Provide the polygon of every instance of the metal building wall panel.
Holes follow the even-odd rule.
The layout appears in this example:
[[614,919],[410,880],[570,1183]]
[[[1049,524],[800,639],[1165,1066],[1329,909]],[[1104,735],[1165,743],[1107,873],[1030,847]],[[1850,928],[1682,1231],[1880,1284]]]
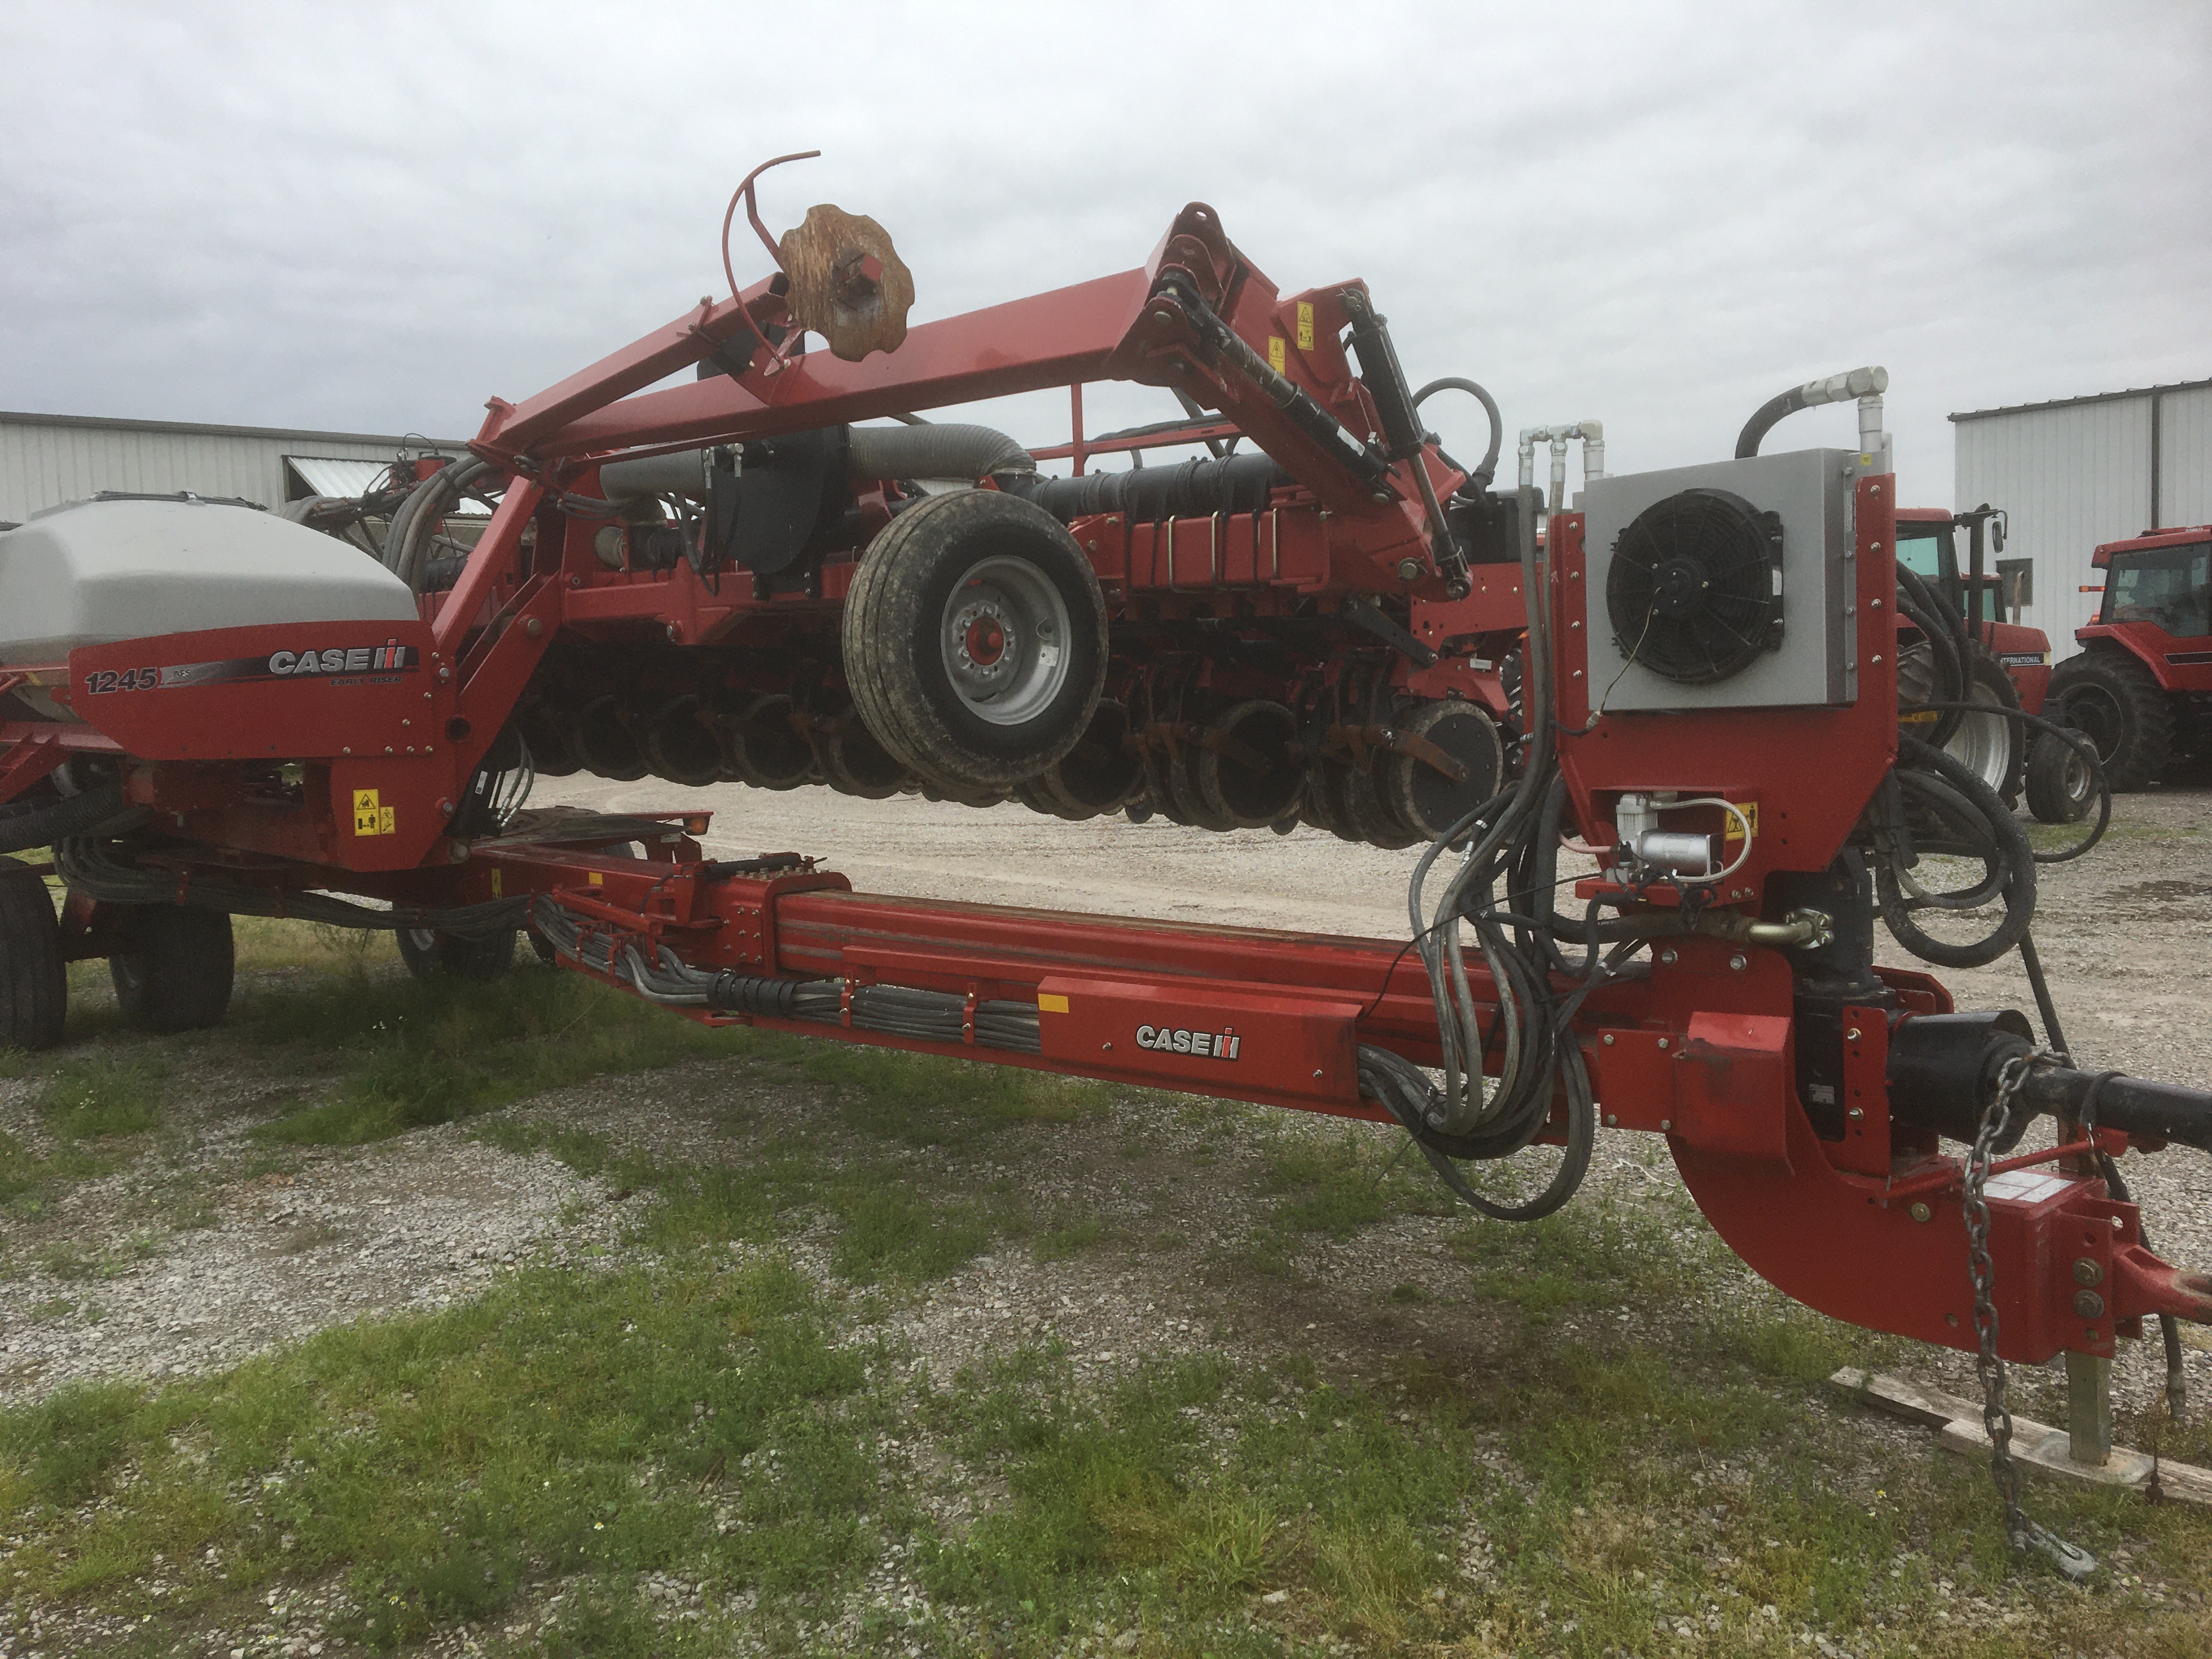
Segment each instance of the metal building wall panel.
[[288,498],[284,454],[309,453],[333,459],[385,464],[392,459],[398,441],[359,441],[355,435],[294,432],[259,434],[72,423],[0,419],[0,521],[21,521],[38,510],[107,490],[153,494],[187,490],[208,496],[239,496],[274,507]]
[[2141,532],[2149,513],[2151,409],[2148,395],[2002,413],[1959,421],[1956,427],[1955,505],[1966,508],[1985,501],[2007,510],[2010,533],[2005,556],[2033,559],[2035,603],[2022,609],[2021,621],[2044,629],[2051,638],[2054,661],[2074,653],[2073,631],[2094,617],[2099,599],[2078,589],[2100,585],[2090,561],[2096,544]]
[[2212,523],[2212,386],[2163,392],[2160,401],[2160,518],[2165,526]]

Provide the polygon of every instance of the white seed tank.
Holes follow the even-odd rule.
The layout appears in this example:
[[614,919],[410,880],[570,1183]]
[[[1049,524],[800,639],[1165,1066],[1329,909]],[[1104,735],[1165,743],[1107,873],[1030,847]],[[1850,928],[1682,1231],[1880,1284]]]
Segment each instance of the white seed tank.
[[320,621],[410,622],[419,616],[415,599],[402,580],[359,550],[311,529],[252,508],[197,501],[88,501],[55,509],[0,535],[0,663],[59,663],[76,647],[160,635],[254,624]]

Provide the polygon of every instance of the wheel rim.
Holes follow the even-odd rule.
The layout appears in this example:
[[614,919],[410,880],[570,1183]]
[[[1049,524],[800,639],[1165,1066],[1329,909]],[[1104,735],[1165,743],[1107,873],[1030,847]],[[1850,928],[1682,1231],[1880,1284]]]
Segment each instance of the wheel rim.
[[2069,744],[2066,749],[2066,756],[2060,778],[2060,786],[2067,799],[2077,802],[2085,799],[2091,793],[2092,781],[2090,768],[2087,760]]
[[[2010,723],[1999,714],[1966,713],[1946,747],[1946,751],[1975,772],[1993,792],[2003,795],[2010,769]],[[1990,688],[1978,684],[1971,688],[1969,701],[1985,708],[2002,708],[2002,702]]]
[[2066,713],[2070,723],[2091,740],[2101,762],[2109,764],[2114,758],[2123,723],[2118,702],[2100,687],[2077,687],[2066,700]]
[[1019,558],[1000,556],[978,561],[955,586],[944,609],[939,638],[946,678],[965,708],[990,725],[1019,726],[1036,717],[1053,703],[1066,684],[1071,670],[1068,646],[1073,632],[1068,610],[1058,590],[1035,565]]

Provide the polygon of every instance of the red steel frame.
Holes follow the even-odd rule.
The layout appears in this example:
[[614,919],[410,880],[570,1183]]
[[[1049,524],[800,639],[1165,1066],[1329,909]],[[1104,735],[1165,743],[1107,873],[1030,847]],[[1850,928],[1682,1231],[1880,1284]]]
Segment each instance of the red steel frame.
[[[1461,482],[1430,450],[1371,487],[1242,377],[1212,362],[1163,278],[1175,274],[1358,437],[1376,432],[1375,410],[1341,352],[1341,286],[1282,300],[1194,204],[1143,268],[912,329],[895,357],[762,356],[743,376],[640,391],[784,315],[773,282],[688,314],[520,405],[495,401],[474,450],[513,479],[456,586],[427,600],[425,621],[386,629],[337,623],[221,630],[78,649],[68,663],[15,671],[85,723],[0,726],[0,798],[27,787],[76,750],[124,758],[127,794],[198,851],[175,856],[180,892],[206,868],[287,889],[331,886],[428,906],[540,893],[615,939],[667,947],[696,967],[1035,1001],[1043,1036],[1036,1056],[797,1021],[695,1013],[710,1023],[741,1023],[1380,1121],[1355,1078],[1358,1044],[1434,1062],[1438,1038],[1425,970],[1408,948],[1382,940],[1119,920],[862,895],[807,860],[775,873],[728,875],[702,859],[702,815],[675,814],[645,862],[549,847],[473,847],[446,832],[454,805],[550,641],[564,630],[691,642],[720,638],[742,603],[712,592],[688,569],[612,582],[589,559],[592,524],[559,514],[563,493],[592,494],[599,463],[616,455],[751,438],[1057,385],[1112,377],[1182,387],[1291,469],[1304,493],[1240,525],[1125,526],[1110,515],[1075,524],[1110,590],[1172,592],[1237,558],[1263,592],[1404,592],[1398,561],[1429,557],[1413,466],[1427,465],[1440,495]],[[1856,1126],[1842,1143],[1820,1140],[1795,1096],[1791,972],[1780,953],[1690,936],[1671,943],[1649,975],[1593,994],[1575,1024],[1607,1124],[1665,1134],[1691,1192],[1732,1249],[1787,1294],[1841,1319],[1957,1347],[1972,1346],[1959,1162],[1888,1121],[1886,1014],[1867,1009],[1846,1056]],[[1562,627],[1553,698],[1576,818],[1595,845],[1609,837],[1609,800],[1628,788],[1695,788],[1760,809],[1760,834],[1723,903],[1756,911],[1768,875],[1826,869],[1894,755],[1894,631],[1862,628],[1859,701],[1850,708],[1588,719],[1585,636]],[[2064,1348],[2107,1355],[2153,1311],[2212,1316],[2212,1282],[2185,1279],[2142,1249],[2134,1206],[2112,1201],[2095,1178],[2058,1168],[2032,1194],[1990,1200],[2003,1353],[2033,1362]],[[1518,569],[1478,567],[1474,591],[1455,601],[1432,566],[1413,592],[1415,632],[1441,640],[1520,625]],[[1862,615],[1878,615],[1893,589],[1891,479],[1858,482],[1856,551]],[[1554,515],[1547,554],[1554,612],[1580,617],[1581,517]],[[178,665],[334,660],[345,673],[168,683]],[[1924,974],[1887,972],[1909,1016],[1948,1011],[1949,995]],[[2087,1257],[2108,1289],[2100,1317],[2077,1316],[2070,1263]],[[1187,1054],[1139,1041],[1141,1030],[1170,1026],[1206,1036]],[[1438,696],[1462,669],[1448,660],[1408,683]],[[1079,402],[1073,459],[1116,447],[1082,440]]]

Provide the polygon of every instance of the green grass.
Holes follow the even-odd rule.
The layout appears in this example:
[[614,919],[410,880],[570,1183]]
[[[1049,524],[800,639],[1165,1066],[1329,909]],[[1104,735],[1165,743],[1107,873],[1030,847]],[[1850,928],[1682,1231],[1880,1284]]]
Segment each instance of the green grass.
[[298,1048],[305,1060],[342,1067],[327,1094],[283,1115],[258,1132],[268,1140],[301,1145],[353,1145],[476,1114],[597,1076],[636,1073],[704,1057],[746,1058],[803,1081],[838,1089],[857,1131],[913,1145],[972,1147],[1019,1124],[1066,1124],[1104,1109],[1116,1096],[1105,1086],[1035,1073],[735,1028],[708,1029],[575,975],[523,968],[494,981],[428,984],[363,969],[258,996],[241,1014],[258,1039]]
[[[161,1553],[184,1565],[216,1545],[223,1566],[182,1565],[163,1612],[236,1607],[256,1589],[301,1572],[340,1571],[359,1608],[349,1633],[381,1648],[506,1607],[526,1577],[549,1573],[608,1577],[679,1566],[738,1587],[806,1599],[848,1585],[871,1557],[881,1473],[868,1443],[885,1405],[868,1382],[880,1359],[866,1346],[833,1344],[819,1297],[779,1260],[719,1273],[702,1266],[661,1275],[523,1273],[465,1311],[335,1329],[218,1380],[149,1394],[120,1384],[77,1388],[0,1419],[0,1497],[15,1525],[40,1524],[43,1534],[0,1565],[0,1591],[16,1601],[124,1595]],[[113,1506],[85,1517],[74,1510],[129,1468],[137,1471]],[[717,1533],[718,1510],[738,1524]]]
[[[457,1639],[464,1624],[495,1654],[981,1652],[1016,1659],[1075,1650],[1237,1656],[1342,1652],[1435,1656],[1809,1653],[1805,1626],[1853,1654],[1975,1659],[2065,1649],[2209,1659],[2201,1619],[2106,1588],[2080,1597],[2008,1561],[1984,1474],[1917,1443],[1903,1450],[1828,1402],[1822,1379],[1840,1364],[1890,1364],[1899,1346],[1758,1298],[1673,1319],[1665,1346],[1612,1336],[1614,1313],[1697,1302],[1737,1267],[1683,1201],[1582,1200],[1533,1227],[1462,1218],[1433,1233],[1446,1249],[1389,1271],[1376,1318],[1480,1303],[1480,1333],[1436,1357],[1366,1351],[1367,1375],[1302,1356],[1159,1359],[1091,1381],[1048,1342],[955,1376],[933,1376],[886,1333],[885,1313],[1010,1237],[1047,1262],[1115,1245],[1095,1216],[1028,1213],[998,1169],[1127,1098],[1097,1085],[744,1030],[706,1031],[577,979],[525,971],[494,985],[424,988],[364,968],[249,1004],[252,1036],[336,1074],[278,1124],[264,1157],[470,1115],[470,1133],[519,1154],[545,1153],[639,1203],[628,1264],[526,1265],[465,1307],[341,1326],[216,1376],[166,1386],[80,1385],[0,1418],[0,1594],[13,1618],[82,1607],[143,1623],[127,1652],[194,1651],[259,1620],[270,1593],[335,1582],[354,1607],[336,1633],[382,1650]],[[1445,1214],[1424,1169],[1371,1130],[1283,1130],[1244,1108],[1185,1118],[1222,1126],[1224,1162],[1256,1141],[1261,1218],[1221,1288],[1232,1301],[1297,1297],[1299,1254],[1404,1214]],[[743,1064],[749,1085],[829,1090],[833,1109],[725,1109],[727,1158],[668,1159],[610,1134],[493,1109],[546,1087],[708,1054]],[[2212,1528],[2201,1515],[2032,1486],[2037,1518],[2179,1595],[2212,1594]],[[36,1203],[56,1161],[108,1157],[160,1080],[137,1060],[101,1072],[64,1066],[46,1086],[56,1148],[44,1162],[0,1136],[0,1195]],[[1938,1583],[2039,1611],[2037,1631],[1977,1637],[1937,1619]],[[918,1576],[937,1611],[869,1606],[855,1636],[828,1626],[885,1563]],[[703,1586],[702,1620],[673,1624],[638,1594],[648,1571]],[[2204,1426],[2124,1423],[2174,1456],[2212,1462]],[[123,1258],[55,1245],[46,1267],[96,1281]],[[82,1290],[35,1304],[40,1321],[96,1320]],[[785,1253],[798,1237],[836,1279],[811,1283]],[[526,1613],[543,1626],[525,1644],[497,1633]]]
[[[775,1241],[827,1210],[840,1218],[839,1264],[861,1282],[920,1283],[957,1263],[960,1206],[988,1206],[957,1189],[930,1199],[795,1139],[766,1139],[741,1168],[658,1167],[620,1153],[601,1137],[489,1118],[477,1133],[665,1196],[641,1224],[653,1265],[573,1272],[526,1267],[469,1307],[345,1326],[204,1382],[76,1387],[0,1421],[0,1595],[17,1611],[76,1604],[151,1621],[153,1651],[210,1624],[253,1617],[268,1590],[336,1577],[355,1603],[342,1633],[384,1649],[503,1620],[550,1583],[573,1594],[532,1652],[831,1651],[798,1626],[834,1614],[878,1561],[908,1562],[941,1611],[919,1619],[878,1607],[861,1628],[862,1649],[1041,1656],[1135,1629],[1138,1653],[1281,1655],[1340,1643],[1362,1654],[1683,1652],[1672,1621],[1695,1620],[1706,1652],[1779,1655],[1805,1626],[1857,1652],[1996,1655],[2021,1650],[1962,1639],[1934,1619],[1939,1577],[1965,1595],[2036,1600],[2055,1632],[2074,1631],[2071,1599],[2011,1567],[1981,1472],[1924,1448],[1899,1454],[1821,1405],[1826,1370],[1885,1357],[1857,1334],[1809,1315],[1735,1314],[1671,1349],[1536,1339],[1452,1364],[1411,1354],[1363,1379],[1291,1355],[1266,1366],[1213,1355],[1147,1363],[1091,1388],[1049,1344],[951,1377],[914,1373],[861,1310],[796,1274]],[[2199,1515],[2033,1486],[2037,1516],[2100,1553],[2126,1542],[2134,1571],[2199,1593],[2212,1587],[2212,1528]],[[1696,1270],[1677,1240],[1617,1222],[1589,1244],[1534,1234],[1524,1248],[1581,1284],[1642,1249]],[[2164,1613],[2096,1598],[2081,1613],[2081,1639],[2178,1659],[2192,1652]],[[634,1588],[650,1571],[704,1585],[707,1618],[695,1629],[656,1621]],[[927,1498],[965,1492],[972,1519],[940,1525]]]
[[1347,1127],[1333,1133],[1316,1133],[1310,1127],[1271,1124],[1266,1126],[1260,1191],[1276,1199],[1268,1216],[1270,1226],[1281,1232],[1321,1231],[1342,1241],[1387,1217],[1400,1214],[1449,1215],[1454,1205],[1419,1158],[1404,1156],[1404,1137]]
[[[2117,817],[2106,828],[2105,841],[2164,841],[2198,837],[2205,832],[2200,828],[2130,821]],[[2094,822],[2094,807],[2090,819],[2074,824],[2049,824],[2022,820],[2022,825],[2033,847],[2038,851],[2050,851],[2072,845],[2088,833]]]
[[525,969],[493,981],[428,983],[354,972],[258,998],[241,1015],[255,1038],[297,1048],[308,1063],[339,1062],[341,1073],[325,1097],[303,1103],[258,1131],[270,1141],[303,1145],[353,1145],[472,1115],[595,1076],[641,1071],[735,1050],[730,1034],[710,1030],[575,975]]
[[163,1121],[160,1087],[167,1069],[157,1061],[94,1055],[64,1061],[56,1066],[36,1104],[58,1134],[71,1139],[131,1135],[157,1128]]

